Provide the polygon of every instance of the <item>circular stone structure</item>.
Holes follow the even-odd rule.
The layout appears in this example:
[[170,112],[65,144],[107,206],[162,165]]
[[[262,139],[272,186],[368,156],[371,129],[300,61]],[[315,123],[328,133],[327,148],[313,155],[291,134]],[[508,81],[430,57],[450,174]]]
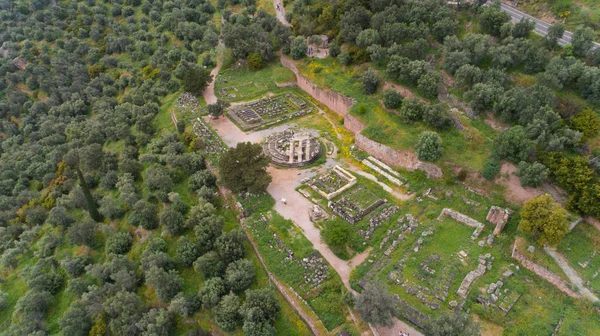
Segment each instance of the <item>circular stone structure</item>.
[[287,130],[282,132],[272,134],[266,138],[263,144],[263,152],[270,157],[272,163],[280,166],[291,167],[301,167],[312,163],[320,157],[321,153],[321,146],[318,140],[308,133],[291,130]]

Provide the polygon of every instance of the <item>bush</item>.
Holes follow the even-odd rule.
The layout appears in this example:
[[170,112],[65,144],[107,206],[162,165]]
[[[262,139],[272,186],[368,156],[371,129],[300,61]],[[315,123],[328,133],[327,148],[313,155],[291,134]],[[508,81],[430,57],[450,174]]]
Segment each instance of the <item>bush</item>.
[[547,178],[549,170],[546,166],[538,162],[532,163],[528,163],[523,161],[519,163],[517,173],[521,180],[521,184],[524,186],[538,187],[541,183],[541,182]]
[[308,46],[307,47],[306,39],[302,36],[297,36],[292,42],[291,47],[290,54],[294,60],[297,60],[302,58],[306,56],[306,54]]
[[399,113],[401,119],[406,122],[412,122],[422,120],[424,112],[426,108],[426,104],[416,99],[407,99],[402,103],[402,107],[400,108]]
[[264,66],[264,62],[262,56],[259,52],[254,52],[250,54],[249,54],[247,58],[247,66],[249,70],[253,71],[257,71],[263,68]]
[[417,147],[417,155],[420,160],[433,161],[438,160],[442,153],[442,143],[441,139],[437,133],[433,132],[426,131],[421,134]]
[[493,159],[487,160],[484,165],[484,167],[482,171],[482,175],[485,179],[489,180],[493,180],[497,175],[500,172],[501,164],[498,160]]
[[377,87],[379,82],[379,78],[377,74],[374,70],[369,69],[362,75],[361,80],[361,84],[364,92],[369,95],[374,93],[377,91]]
[[392,89],[387,89],[383,94],[383,96],[382,100],[385,107],[389,109],[395,109],[399,108],[402,104],[403,97],[402,99],[402,97],[399,93]]

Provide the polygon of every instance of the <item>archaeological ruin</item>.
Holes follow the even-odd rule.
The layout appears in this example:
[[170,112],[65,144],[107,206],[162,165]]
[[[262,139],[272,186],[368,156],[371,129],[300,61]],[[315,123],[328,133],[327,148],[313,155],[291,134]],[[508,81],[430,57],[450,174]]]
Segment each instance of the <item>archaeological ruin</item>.
[[273,134],[266,138],[263,144],[263,152],[270,157],[272,163],[280,166],[291,167],[301,167],[312,163],[318,159],[322,153],[320,142],[308,133],[294,130],[288,130]]

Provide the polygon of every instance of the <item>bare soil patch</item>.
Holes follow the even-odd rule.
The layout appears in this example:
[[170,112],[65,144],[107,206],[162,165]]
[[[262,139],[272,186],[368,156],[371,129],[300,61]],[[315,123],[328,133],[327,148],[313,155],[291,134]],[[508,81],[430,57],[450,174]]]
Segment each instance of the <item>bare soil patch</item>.
[[499,184],[505,187],[505,196],[506,200],[514,204],[522,204],[535,197],[542,195],[543,191],[538,188],[526,187],[521,186],[520,179],[516,174],[517,168],[514,164],[506,162],[501,166],[500,176],[495,179],[495,183]]

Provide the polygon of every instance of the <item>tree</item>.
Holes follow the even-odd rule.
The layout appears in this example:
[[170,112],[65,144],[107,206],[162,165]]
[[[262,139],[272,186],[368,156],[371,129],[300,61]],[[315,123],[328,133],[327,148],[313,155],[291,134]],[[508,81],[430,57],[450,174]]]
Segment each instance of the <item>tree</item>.
[[595,35],[594,30],[589,27],[580,27],[575,30],[571,43],[573,47],[573,54],[577,56],[583,57],[587,55],[588,51],[592,48]]
[[291,45],[290,54],[294,60],[297,60],[302,58],[306,56],[307,49],[308,47],[306,41],[306,39],[302,36],[298,36],[292,41]]
[[488,159],[485,163],[482,172],[482,176],[488,180],[493,180],[501,170],[501,165],[499,161],[495,159]]
[[527,18],[521,18],[521,20],[515,24],[512,30],[512,36],[515,38],[526,38],[535,27],[535,22]]
[[500,36],[500,28],[507,22],[511,21],[511,15],[501,10],[499,5],[495,3],[490,6],[480,7],[479,21],[482,28],[485,32],[491,35],[496,36]]
[[372,45],[376,45],[380,44],[380,36],[378,31],[374,29],[365,29],[359,33],[356,39],[356,43],[360,48],[365,49],[370,46]]
[[216,119],[223,114],[225,110],[229,105],[229,103],[221,100],[217,100],[217,102],[212,104],[207,105],[207,109],[209,114],[215,119]]
[[170,301],[176,294],[180,292],[183,286],[183,279],[176,270],[166,271],[153,265],[146,273],[146,283],[153,286],[160,300],[164,302]]
[[153,308],[143,315],[140,321],[136,323],[137,328],[141,331],[141,335],[146,336],[168,336],[173,328],[174,324],[171,312],[163,308]]
[[439,91],[439,87],[442,81],[441,77],[438,73],[432,72],[427,72],[419,78],[417,83],[418,85],[418,89],[421,90],[426,97],[433,98],[437,97]]
[[443,130],[447,129],[451,127],[453,122],[447,110],[445,105],[439,104],[433,105],[426,105],[423,115],[423,121],[428,125],[439,130]]
[[400,118],[406,122],[412,122],[421,120],[423,116],[424,112],[426,108],[425,103],[415,98],[405,99],[399,111]]
[[[246,291],[246,300],[239,310],[244,320],[244,326],[248,323],[271,323],[275,320],[280,308],[279,303],[270,289],[264,288],[265,289],[249,290]],[[247,330],[245,326],[243,330]]]
[[425,327],[425,334],[429,336],[480,336],[480,325],[474,322],[468,314],[466,314],[458,311],[453,313],[444,313],[428,322]]
[[577,115],[570,120],[570,124],[575,130],[580,131],[583,135],[582,140],[586,140],[595,137],[598,133],[600,129],[600,117],[592,109],[588,107],[579,112]]
[[380,285],[372,283],[368,283],[365,287],[364,291],[355,299],[355,308],[357,311],[366,322],[375,324],[376,325],[388,326],[392,325],[392,318],[396,310],[396,300],[391,293],[381,287]]
[[220,256],[214,250],[203,255],[196,260],[193,264],[194,270],[200,273],[207,279],[209,278],[221,276],[225,270],[225,266]]
[[91,320],[87,314],[86,308],[84,304],[78,301],[73,301],[67,310],[63,314],[59,321],[60,326],[63,334],[65,335],[80,336],[87,336],[92,326]]
[[248,142],[242,142],[237,144],[235,148],[231,148],[223,154],[219,162],[219,170],[221,174],[221,179],[224,185],[235,193],[249,192],[253,194],[257,194],[265,192],[267,187],[271,181],[271,176],[267,173],[266,168],[270,161],[268,157],[263,154],[261,145]]
[[111,297],[109,297],[103,305],[105,313],[110,320],[108,324],[110,330],[112,334],[121,335],[134,335],[139,333],[139,330],[136,324],[141,319],[143,310],[143,304],[139,296],[131,292],[121,291]]
[[361,78],[361,85],[365,93],[370,95],[376,92],[379,81],[379,78],[377,74],[374,70],[370,69],[363,73],[363,74]]
[[243,245],[246,239],[245,234],[240,230],[234,230],[222,234],[216,241],[215,246],[223,260],[227,263],[229,263],[239,259],[244,256],[245,250]]
[[93,220],[83,220],[72,225],[69,229],[67,235],[70,242],[75,245],[81,245],[92,246],[94,242],[94,236],[97,225]]
[[230,293],[222,298],[218,305],[215,309],[215,321],[223,330],[231,332],[235,329],[240,320],[239,308],[241,306],[239,297],[233,293]]
[[517,174],[521,180],[521,184],[524,186],[538,187],[542,181],[546,179],[548,175],[548,168],[544,165],[538,162],[530,163],[523,161],[521,161],[518,166]]
[[191,241],[188,237],[184,236],[179,238],[177,245],[178,245],[176,253],[177,253],[177,258],[183,266],[187,267],[192,266],[193,262],[200,256],[200,252],[198,248],[195,243]]
[[[204,217],[200,218],[196,224],[194,228],[195,235],[198,242],[201,247],[205,249],[212,249],[218,237],[221,235],[223,227],[224,222],[222,217],[211,214]],[[189,217],[196,216],[194,214],[198,208],[192,208],[192,213]]]
[[159,223],[156,206],[144,200],[140,200],[135,203],[132,211],[129,216],[129,224],[136,226],[141,226],[147,230],[151,230],[157,228]]
[[241,259],[228,264],[225,274],[225,279],[228,286],[231,290],[237,293],[240,293],[249,288],[254,280],[256,273],[255,269],[251,261],[247,259]]
[[202,93],[209,83],[213,78],[208,69],[194,67],[190,67],[185,73],[182,79],[182,85],[185,91],[193,94],[194,95],[198,95]]
[[519,225],[519,229],[524,232],[532,234],[539,244],[547,244],[551,246],[558,246],[568,231],[567,213],[559,204],[555,202],[551,195],[546,194],[532,199],[527,202],[521,211],[521,220]]
[[442,153],[442,141],[438,134],[434,132],[426,131],[421,133],[417,147],[417,155],[420,160],[431,161],[438,160]]
[[518,162],[526,160],[533,147],[532,141],[527,138],[524,128],[521,126],[514,126],[498,135],[494,140],[494,146],[496,154],[501,158],[514,162]]
[[549,27],[548,30],[546,37],[546,42],[548,46],[554,48],[552,47],[556,46],[557,42],[563,36],[565,29],[565,25],[561,22],[556,22]]
[[399,108],[402,104],[402,100],[403,100],[402,96],[396,91],[392,89],[389,89],[385,91],[384,90],[382,100],[385,107],[389,109],[395,109]]
[[185,226],[185,220],[183,216],[178,212],[171,209],[167,209],[160,215],[160,223],[164,226],[165,231],[173,235],[178,235],[184,230]]
[[226,289],[224,280],[219,277],[212,277],[204,282],[203,286],[199,290],[198,294],[204,308],[211,308],[215,307],[226,293]]
[[167,169],[163,166],[158,164],[154,164],[146,170],[145,175],[145,182],[150,190],[159,190],[165,192],[170,192],[173,185],[173,182],[171,178]]
[[247,66],[249,70],[253,71],[257,71],[263,68],[265,64],[261,54],[258,52],[253,52],[248,55],[247,60]]
[[74,221],[74,220],[67,212],[66,208],[62,206],[56,206],[51,209],[47,218],[46,221],[52,225],[57,226],[69,227]]
[[132,239],[129,233],[123,232],[118,232],[107,238],[106,244],[106,253],[111,254],[126,254],[131,247]]

